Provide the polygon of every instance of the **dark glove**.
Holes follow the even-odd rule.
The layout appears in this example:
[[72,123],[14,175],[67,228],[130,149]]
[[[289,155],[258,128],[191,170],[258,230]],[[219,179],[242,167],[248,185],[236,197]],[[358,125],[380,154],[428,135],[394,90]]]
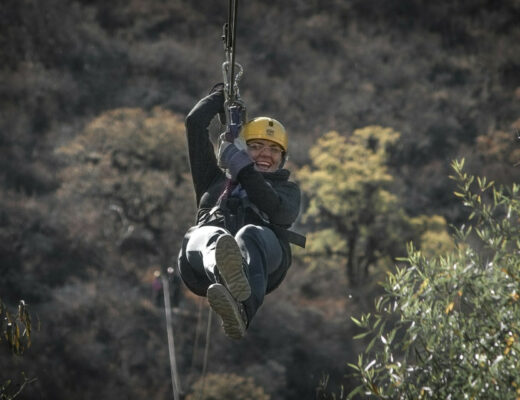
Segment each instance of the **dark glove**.
[[242,136],[240,136],[231,142],[228,140],[228,136],[226,133],[222,133],[219,138],[219,142],[217,160],[218,158],[218,164],[221,168],[226,169],[228,168],[226,161],[223,157],[224,152],[229,145],[232,144],[239,150],[247,150],[247,146]]
[[228,167],[226,161],[223,156],[224,153],[228,146],[230,146],[232,143],[226,140],[226,134],[224,133],[220,135],[219,139],[219,143],[217,157],[219,167],[223,169],[227,169]]
[[224,83],[217,83],[211,88],[208,94],[212,94],[213,92],[222,91],[223,93],[225,87]]
[[[210,89],[209,94],[211,94],[215,92],[222,92],[222,95],[225,87],[224,83],[217,83]],[[226,125],[226,114],[223,106],[222,109],[218,113],[219,120],[222,125]]]
[[246,150],[241,150],[233,143],[228,142],[224,140],[221,140],[218,152],[218,163],[221,168],[227,169],[230,174],[232,179],[235,181],[239,173],[243,168],[253,163],[253,162]]

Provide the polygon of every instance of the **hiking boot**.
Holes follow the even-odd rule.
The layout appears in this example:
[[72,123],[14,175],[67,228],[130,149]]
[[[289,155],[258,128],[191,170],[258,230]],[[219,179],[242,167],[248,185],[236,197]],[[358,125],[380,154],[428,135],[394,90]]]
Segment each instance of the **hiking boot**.
[[247,318],[242,304],[237,302],[226,288],[226,287],[221,284],[216,283],[209,286],[207,293],[207,298],[212,309],[219,315],[222,320],[222,325],[227,336],[234,339],[240,339],[245,336],[247,324]]
[[225,285],[233,297],[238,301],[245,301],[251,296],[251,289],[243,267],[243,259],[239,248],[233,236],[227,234],[219,237],[216,243],[215,254],[216,265],[221,277],[223,280]]

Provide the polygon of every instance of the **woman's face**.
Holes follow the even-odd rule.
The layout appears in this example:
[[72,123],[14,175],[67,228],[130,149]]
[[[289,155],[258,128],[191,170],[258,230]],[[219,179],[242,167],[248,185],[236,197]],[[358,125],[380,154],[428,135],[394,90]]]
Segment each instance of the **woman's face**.
[[247,150],[254,162],[254,166],[257,171],[264,172],[276,172],[280,167],[282,160],[283,149],[277,144],[269,140],[261,139],[252,139],[247,142]]

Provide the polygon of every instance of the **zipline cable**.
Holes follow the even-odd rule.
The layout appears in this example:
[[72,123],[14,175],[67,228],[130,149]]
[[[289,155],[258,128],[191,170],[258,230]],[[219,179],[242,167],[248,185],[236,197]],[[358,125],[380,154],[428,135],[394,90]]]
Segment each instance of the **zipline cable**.
[[[238,84],[243,73],[243,67],[235,61],[236,53],[236,35],[238,8],[238,0],[229,0],[228,7],[228,21],[224,25],[222,38],[224,42],[225,55],[226,61],[222,64],[222,68],[224,83],[225,106],[227,127],[226,134],[226,140],[233,142],[238,137],[242,124],[246,120],[245,111],[245,106],[243,102],[240,98]],[[202,400],[204,394],[210,342],[211,335],[212,316],[213,312],[210,308],[208,311],[208,317],[201,383],[198,399]],[[225,188],[231,187],[229,178]],[[238,69],[235,77],[235,65]],[[228,190],[226,189],[222,195]]]
[[[232,49],[231,58],[231,72],[230,76],[231,90],[231,100],[234,100],[234,95],[238,95],[238,93],[233,93],[235,92],[234,83],[234,70],[235,66],[236,44],[236,33],[238,4],[238,0],[234,0],[234,8],[233,15],[232,32],[233,32],[231,40]],[[231,9],[231,3],[229,7]]]
[[[244,104],[240,97],[238,85],[243,73],[243,67],[235,61],[236,53],[236,35],[238,4],[238,0],[229,0],[228,9],[228,22],[224,25],[222,38],[224,42],[226,60],[222,65],[222,69],[224,81],[225,104],[228,129],[225,135],[232,135],[228,138],[231,142],[238,137],[242,124],[246,119],[246,109]],[[162,278],[168,341],[169,353],[171,368],[171,376],[174,400],[179,400],[180,384],[177,370],[172,322],[171,309],[168,279],[163,274]],[[211,336],[212,314],[212,310],[209,308],[206,336],[201,383],[201,387],[199,393],[199,400],[201,400],[204,393],[209,351],[209,347]],[[192,361],[192,369],[194,364],[195,355],[198,345],[198,338],[199,334],[198,329],[199,321],[198,321]],[[235,77],[235,66],[238,68]],[[201,308],[199,308],[199,319],[200,317]]]
[[243,69],[241,65],[236,62],[236,37],[238,9],[238,0],[229,0],[228,9],[228,22],[224,24],[222,38],[224,42],[225,60],[222,65],[222,69],[224,84],[224,89],[225,101],[224,106],[226,114],[226,121],[227,125],[226,136],[227,141],[232,142],[238,137],[242,124],[246,119],[246,108],[244,102],[241,100],[239,90],[239,82],[243,74]]

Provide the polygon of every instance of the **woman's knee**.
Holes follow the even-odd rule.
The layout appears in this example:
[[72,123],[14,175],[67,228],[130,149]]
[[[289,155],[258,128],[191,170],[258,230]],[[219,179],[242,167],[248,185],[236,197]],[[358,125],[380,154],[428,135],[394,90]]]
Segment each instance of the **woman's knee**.
[[269,228],[251,224],[249,224],[244,226],[239,230],[235,236],[238,242],[245,239],[251,239],[265,241],[265,238],[272,234],[274,237],[274,234]]
[[273,231],[267,227],[253,225],[249,224],[241,228],[235,237],[239,246],[244,254],[246,253],[253,257],[255,251],[260,251],[260,255],[268,266],[267,270],[270,272],[278,267],[282,259],[283,253],[280,243]]
[[211,283],[205,273],[194,267],[190,264],[185,255],[181,252],[178,258],[178,262],[179,274],[182,280],[188,288],[194,293],[200,296],[205,296],[207,288]]
[[187,246],[187,251],[199,251],[204,248],[210,243],[214,242],[220,236],[224,234],[228,233],[225,229],[215,226],[204,226],[193,230],[190,235],[188,239]]

